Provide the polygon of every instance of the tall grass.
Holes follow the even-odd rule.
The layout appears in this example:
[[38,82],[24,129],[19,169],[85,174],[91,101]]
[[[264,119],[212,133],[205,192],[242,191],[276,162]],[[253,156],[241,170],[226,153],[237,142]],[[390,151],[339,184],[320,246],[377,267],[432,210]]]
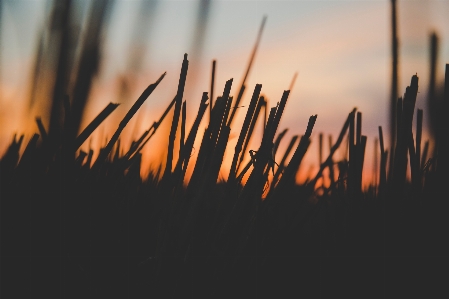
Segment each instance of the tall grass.
[[[261,93],[262,85],[256,84],[242,125],[232,122],[245,90],[251,88],[245,84],[264,25],[265,18],[236,99],[231,94],[233,77],[227,81],[220,96],[214,98],[215,60],[212,65],[210,92],[204,92],[192,128],[186,128],[186,105],[183,95],[188,69],[188,54],[184,55],[177,91],[161,117],[126,149],[120,143],[120,134],[164,77],[165,73],[145,89],[118,125],[117,129],[93,161],[94,148],[87,153],[78,149],[119,105],[110,103],[83,130],[79,128],[88,92],[98,64],[98,32],[103,14],[98,8],[90,20],[92,28],[84,44],[71,100],[64,96],[64,82],[68,76],[67,47],[62,36],[49,129],[45,128],[41,118],[36,119],[38,133],[25,143],[23,135],[14,137],[0,162],[1,184],[1,219],[2,295],[13,290],[22,298],[44,294],[48,298],[137,298],[141,296],[168,297],[253,297],[272,294],[318,295],[315,288],[296,282],[278,287],[279,281],[295,277],[288,265],[300,259],[316,261],[309,269],[316,269],[349,256],[381,258],[385,270],[387,257],[434,257],[446,264],[448,248],[447,198],[448,148],[447,120],[449,96],[449,65],[446,65],[444,99],[438,101],[439,109],[433,115],[440,126],[435,135],[436,151],[431,155],[428,140],[421,151],[423,111],[417,111],[417,126],[414,133],[412,128],[419,77],[414,74],[403,98],[394,99],[392,130],[394,139],[387,149],[382,130],[379,126],[378,176],[369,188],[362,188],[362,175],[365,163],[367,138],[362,131],[362,113],[354,108],[348,115],[334,144],[329,136],[329,155],[323,160],[323,134],[319,135],[319,169],[301,185],[295,179],[306,153],[312,149],[314,123],[321,121],[317,115],[310,116],[307,127],[291,139],[279,162],[274,157],[287,130],[278,131],[290,90],[283,91],[276,106],[270,108]],[[173,107],[174,111],[168,138],[167,159],[164,165],[144,179],[140,177],[143,147],[152,147],[151,139]],[[258,149],[248,149],[256,125],[261,119],[265,128]],[[226,182],[218,177],[226,152],[233,156]],[[198,128],[209,106],[210,119],[204,133]],[[341,161],[334,155],[341,146],[348,146],[348,154]],[[239,134],[235,148],[228,148],[231,129]],[[178,160],[173,155],[180,121],[180,142]],[[193,173],[185,186],[184,181],[188,164],[194,164]],[[370,276],[380,283],[388,277],[385,271],[380,277]],[[201,145],[194,155],[194,142],[201,139]],[[373,293],[385,293],[385,284]],[[249,162],[243,166],[244,156],[250,156]],[[407,177],[407,168],[411,168],[411,181]],[[327,168],[329,179],[323,180]]]

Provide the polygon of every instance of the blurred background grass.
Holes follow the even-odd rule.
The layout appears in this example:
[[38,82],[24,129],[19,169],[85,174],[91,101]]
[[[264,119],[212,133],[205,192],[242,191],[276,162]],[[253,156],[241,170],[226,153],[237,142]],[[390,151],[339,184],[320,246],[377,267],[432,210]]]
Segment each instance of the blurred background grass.
[[[319,133],[332,134],[335,139],[348,111],[354,107],[364,112],[364,132],[368,136],[367,156],[371,158],[378,125],[387,127],[391,76],[390,1],[215,1],[211,0],[191,1],[147,0],[137,1],[97,1],[77,0],[72,2],[70,17],[73,36],[79,39],[70,47],[75,63],[80,56],[84,38],[88,32],[89,17],[94,7],[104,5],[100,34],[99,43],[99,65],[89,90],[87,104],[81,125],[83,129],[109,101],[121,103],[114,115],[106,120],[94,133],[90,141],[93,147],[102,145],[133,102],[148,83],[165,71],[167,75],[151,100],[147,102],[123,132],[122,143],[126,144],[145,130],[160,116],[173,96],[172,91],[178,80],[180,62],[184,53],[189,53],[190,64],[184,97],[187,102],[187,128],[191,125],[203,92],[210,89],[211,60],[216,59],[215,93],[219,94],[226,80],[233,77],[236,83],[231,92],[235,97],[253,47],[262,16],[266,15],[268,19],[254,63],[246,84],[250,91],[257,82],[263,84],[262,94],[268,99],[268,106],[273,107],[280,98],[284,89],[288,89],[293,76],[298,71],[298,75],[279,129],[290,128],[285,138],[289,138],[306,126],[309,115],[318,114],[319,118],[312,139],[317,141]],[[34,118],[39,115],[48,127],[53,77],[50,73],[54,64],[43,61],[38,78],[33,88],[39,43],[47,51],[53,41],[47,31],[51,26],[52,13],[58,1],[44,0],[26,1],[1,1],[0,153],[4,152],[14,132],[26,132],[29,139],[34,131]],[[445,37],[449,35],[448,1],[398,1],[399,69],[399,92],[405,90],[411,75],[417,73],[421,80],[416,107],[424,110],[423,140],[429,138],[427,99],[429,78],[430,34],[435,31],[439,38],[439,55],[436,74],[437,86],[444,78],[444,63],[449,55],[449,43]],[[163,161],[169,127],[168,122],[160,128],[167,134],[156,134],[151,151],[144,150],[143,162],[148,165],[152,161]],[[318,165],[317,151],[308,151],[301,175]],[[67,91],[73,90],[76,81],[73,75],[68,81]],[[252,93],[246,91],[241,105],[248,105]],[[368,159],[364,169],[371,174],[373,159]],[[238,140],[236,134],[231,131],[230,147]],[[237,113],[236,123],[241,124],[245,113]],[[232,157],[225,156],[224,169],[229,167]],[[261,136],[261,127],[256,127],[255,136]],[[86,142],[82,148],[86,151],[90,143]],[[389,131],[385,131],[387,148]],[[318,147],[318,142],[314,142],[311,147]],[[281,144],[282,153],[287,145]],[[194,148],[200,148],[197,140]]]

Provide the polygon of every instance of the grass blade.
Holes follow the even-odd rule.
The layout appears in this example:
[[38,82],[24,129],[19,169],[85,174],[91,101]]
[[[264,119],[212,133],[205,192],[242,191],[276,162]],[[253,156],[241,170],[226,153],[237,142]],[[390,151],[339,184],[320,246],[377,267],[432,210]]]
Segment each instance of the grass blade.
[[76,151],[89,137],[98,127],[119,105],[120,104],[113,103],[109,103],[89,124],[80,134],[75,140],[73,147],[73,150]]
[[99,155],[97,159],[94,164],[93,169],[97,172],[101,166],[108,156],[119,137],[124,128],[137,111],[162,80],[165,77],[166,73],[163,73],[155,83],[149,85],[133,105],[122,120],[119,125],[119,126],[103,151]]

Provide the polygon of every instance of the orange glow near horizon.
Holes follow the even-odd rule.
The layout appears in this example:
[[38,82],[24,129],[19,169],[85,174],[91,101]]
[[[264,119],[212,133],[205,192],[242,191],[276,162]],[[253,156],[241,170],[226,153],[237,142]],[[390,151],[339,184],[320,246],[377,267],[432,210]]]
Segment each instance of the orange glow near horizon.
[[[363,187],[373,182],[374,141],[379,124],[384,128],[384,138],[388,148],[388,109],[390,70],[389,35],[389,2],[347,2],[341,1],[316,3],[303,1],[246,1],[231,3],[219,0],[213,3],[203,47],[199,51],[191,41],[194,32],[196,1],[162,1],[154,17],[154,25],[145,51],[148,57],[142,60],[137,70],[127,65],[127,56],[139,47],[128,40],[138,6],[130,1],[118,1],[107,32],[102,37],[105,41],[99,73],[93,81],[81,127],[85,127],[109,102],[122,103],[104,122],[80,148],[88,152],[90,144],[97,155],[99,149],[117,128],[119,122],[145,87],[167,70],[167,75],[123,131],[120,142],[124,149],[158,119],[176,93],[183,53],[188,53],[190,63],[184,96],[187,106],[186,136],[193,123],[203,91],[209,91],[211,60],[217,59],[214,97],[222,95],[225,80],[234,78],[231,94],[235,98],[246,68],[262,16],[267,15],[267,22],[253,67],[246,83],[246,90],[231,129],[231,134],[218,180],[227,179],[235,145],[254,86],[258,83],[262,84],[262,93],[268,100],[268,107],[274,107],[297,71],[298,76],[286,106],[277,132],[290,128],[279,148],[276,160],[280,160],[291,137],[304,134],[309,115],[318,115],[308,151],[296,176],[296,182],[301,183],[316,173],[318,165],[318,134],[324,133],[323,159],[328,153],[327,136],[332,135],[334,142],[348,113],[356,106],[363,114],[363,134],[368,136],[363,177]],[[48,126],[49,96],[53,79],[48,72],[43,75],[36,98],[36,105],[28,113],[29,87],[38,32],[46,17],[43,6],[35,17],[29,7],[18,1],[16,12],[12,7],[6,6],[2,40],[6,41],[2,56],[3,73],[0,79],[0,154],[4,153],[14,133],[24,133],[28,139],[37,131],[35,117],[40,116]],[[444,63],[449,60],[448,21],[441,12],[448,3],[411,3],[399,0],[399,24],[401,47],[399,93],[403,93],[413,74],[418,73],[420,90],[416,106],[424,111],[423,143],[430,139],[427,108],[428,64],[428,34],[431,29],[437,29],[441,37],[441,48],[437,76],[439,84],[442,80]],[[143,149],[142,177],[162,165],[164,169],[172,113],[169,113],[153,138]],[[201,138],[209,120],[208,109],[199,128],[186,176],[186,183],[192,172],[200,146]],[[248,149],[257,150],[262,136],[260,119]],[[119,95],[122,79],[129,83],[125,99]],[[335,154],[335,161],[343,157],[345,144]],[[178,159],[179,131],[174,151],[174,162]],[[15,17],[19,20],[30,20],[19,25],[14,23]],[[418,23],[423,24],[425,28],[416,28]],[[40,7],[38,1],[31,6]],[[409,22],[411,15],[416,22]]]
[[[167,143],[173,111],[171,111],[152,139],[143,150],[141,175],[144,179],[151,172],[155,172],[161,165],[163,173],[165,168]],[[157,119],[164,109],[162,104],[158,111],[149,112],[146,106],[142,107],[140,112],[135,116],[125,129],[121,137],[121,147],[123,153],[130,146],[131,140],[135,139]],[[94,160],[98,155],[99,147],[104,146],[115,130],[121,118],[129,107],[124,105],[115,111],[116,115],[109,117],[92,135],[82,146],[81,150],[88,152],[90,145],[94,152]],[[308,179],[313,178],[318,170],[318,132],[314,131],[309,148],[296,176],[296,183],[303,183]],[[229,173],[229,168],[240,128],[245,113],[240,111],[234,123],[218,180],[226,180]],[[373,183],[373,137],[368,142],[366,149],[362,184],[365,189]],[[202,136],[207,126],[209,119],[209,115],[207,110],[199,129],[185,179],[185,183],[187,184],[193,171]],[[26,125],[20,122],[20,130],[15,131],[25,134],[25,144],[37,130],[34,118],[24,117]],[[89,108],[85,116],[81,127],[85,127],[103,107],[105,103],[99,104]],[[261,140],[261,119],[259,119],[254,136],[250,143],[249,149],[257,150],[259,144]],[[108,98],[113,88],[106,86],[103,90],[97,87],[92,90],[91,98]],[[279,162],[288,142],[286,137],[281,143],[276,158]],[[11,140],[12,135],[8,136],[3,130],[2,135],[2,144],[4,151]],[[179,127],[173,155],[174,162],[178,160],[179,142]],[[345,144],[343,143],[334,156],[335,160],[342,159],[344,155]],[[192,123],[193,115],[188,115],[187,119],[186,136]],[[328,143],[324,142],[323,159],[328,156]],[[324,186],[328,187],[329,183],[326,169],[324,175]],[[431,139],[428,132],[423,131],[423,141]],[[244,176],[242,183],[246,183],[251,171]],[[242,165],[246,165],[249,160],[247,153]],[[296,143],[289,157],[288,162],[296,148]],[[5,114],[4,121],[13,116]],[[335,166],[335,176],[338,177],[338,170]],[[152,95],[147,101],[151,103]],[[296,135],[301,132],[291,132]],[[317,186],[322,185],[320,180]],[[151,120],[147,115],[153,116]],[[321,120],[318,116],[317,123]],[[271,175],[268,183],[271,183]],[[111,87],[116,85],[111,83]]]

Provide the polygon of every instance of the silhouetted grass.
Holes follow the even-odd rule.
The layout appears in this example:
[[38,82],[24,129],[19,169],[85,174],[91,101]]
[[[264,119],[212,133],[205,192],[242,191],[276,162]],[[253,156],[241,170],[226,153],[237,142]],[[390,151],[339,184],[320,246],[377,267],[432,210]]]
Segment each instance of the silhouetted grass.
[[[154,133],[175,101],[171,102],[161,119],[121,154],[118,142],[121,131],[164,76],[147,88],[123,119],[117,130],[91,166],[93,151],[77,153],[73,159],[68,159],[118,104],[109,104],[82,132],[74,141],[74,146],[66,148],[62,143],[54,147],[45,146],[45,130],[41,120],[37,119],[40,135],[34,134],[21,156],[19,152],[24,138],[14,139],[1,161],[2,183],[2,253],[4,258],[19,252],[45,252],[55,246],[61,249],[58,260],[65,265],[58,281],[68,287],[78,285],[86,292],[118,297],[126,292],[156,294],[176,285],[172,293],[176,298],[189,291],[193,280],[200,279],[201,283],[195,287],[201,296],[223,295],[241,285],[234,280],[238,277],[252,277],[244,285],[244,289],[258,282],[251,269],[257,263],[257,269],[270,276],[267,260],[284,256],[342,256],[346,255],[383,256],[391,254],[414,255],[418,254],[443,255],[446,247],[439,243],[438,236],[447,232],[440,210],[446,204],[442,196],[446,191],[432,187],[440,177],[433,167],[423,163],[428,153],[428,144],[420,155],[422,112],[418,111],[419,118],[415,146],[411,125],[417,80],[415,75],[402,104],[396,145],[393,177],[387,177],[387,155],[381,130],[379,126],[380,158],[378,193],[370,193],[361,187],[367,137],[362,134],[361,113],[354,110],[350,113],[335,143],[314,177],[301,186],[296,184],[295,177],[312,140],[312,130],[318,116],[312,117],[291,158],[286,160],[299,136],[292,138],[278,165],[274,154],[286,132],[276,133],[289,94],[286,90],[276,107],[271,108],[259,149],[250,151],[251,160],[237,176],[238,161],[242,161],[244,141],[249,140],[264,100],[259,96],[262,85],[256,85],[235,149],[228,182],[219,182],[218,177],[231,129],[226,123],[231,107],[230,80],[213,108],[211,121],[202,136],[197,136],[200,123],[207,109],[207,93],[203,94],[198,113],[189,134],[185,139],[185,101],[174,116],[181,119],[180,155],[172,173],[170,163],[164,167],[170,173],[160,182],[156,173],[145,180],[140,179],[141,159],[140,149]],[[194,139],[203,138],[192,176],[186,187],[182,184],[192,154]],[[335,162],[335,155],[349,129],[349,160]],[[330,171],[330,186],[315,186],[327,167]],[[405,168],[410,164],[412,182],[407,181]],[[339,164],[338,179],[334,179],[334,164]],[[243,172],[250,174],[247,182],[242,185]],[[188,274],[195,268],[194,279]],[[37,205],[32,211],[24,207]],[[46,243],[37,243],[37,236]],[[112,271],[109,264],[119,267]]]
[[[389,149],[384,144],[383,128],[379,126],[378,176],[369,190],[363,187],[367,138],[362,131],[362,113],[354,108],[349,114],[335,143],[329,138],[329,155],[323,160],[323,134],[319,134],[319,168],[303,183],[298,185],[296,178],[305,155],[311,148],[317,115],[310,116],[304,135],[292,137],[280,161],[276,161],[276,153],[288,129],[278,130],[290,91],[285,89],[276,106],[270,108],[269,116],[260,117],[262,108],[267,112],[267,102],[261,94],[262,85],[256,83],[242,126],[231,123],[244,94],[246,79],[260,39],[259,35],[242,84],[234,103],[231,91],[233,79],[227,81],[220,96],[214,99],[204,92],[193,124],[186,137],[186,102],[182,99],[188,72],[188,61],[185,53],[176,95],[160,118],[127,148],[122,148],[119,135],[166,74],[146,88],[121,121],[113,135],[104,145],[94,162],[94,149],[84,152],[78,149],[119,104],[110,104],[82,130],[78,130],[90,86],[97,64],[99,27],[102,21],[94,19],[94,12],[89,24],[93,27],[82,53],[71,104],[61,91],[55,91],[54,103],[63,97],[64,110],[52,108],[53,127],[47,132],[40,117],[36,119],[39,132],[25,143],[23,135],[14,138],[0,161],[1,184],[2,290],[17,288],[27,297],[53,290],[47,297],[78,298],[203,297],[207,298],[252,297],[290,293],[307,297],[316,296],[321,277],[310,280],[311,286],[295,281],[278,288],[281,282],[295,276],[289,265],[299,265],[297,271],[307,275],[310,269],[322,274],[329,265],[349,257],[369,257],[376,261],[369,267],[383,266],[381,276],[376,267],[370,275],[380,290],[375,294],[384,294],[389,258],[426,256],[446,265],[448,256],[447,177],[448,136],[446,126],[436,133],[436,156],[429,158],[429,140],[421,152],[423,112],[418,109],[415,136],[412,127],[419,78],[414,74],[404,96],[394,103],[396,123],[393,127],[395,139]],[[154,146],[150,140],[173,107],[174,112],[167,144],[167,161],[146,178],[141,177],[143,146]],[[436,117],[441,124],[447,123],[449,86],[449,65],[446,65],[445,95]],[[256,124],[261,118],[265,128],[257,150],[247,148]],[[227,181],[218,177],[226,153],[233,154]],[[203,133],[198,129],[209,104],[211,108],[209,124]],[[179,120],[180,130],[179,158],[175,162],[173,157]],[[231,130],[239,134],[235,148],[228,148]],[[335,154],[343,145],[349,152],[339,161]],[[329,183],[316,184],[329,168]],[[192,176],[186,179],[188,163],[194,164]],[[67,61],[61,63],[56,74],[64,73]],[[211,94],[214,89],[215,61],[212,70]],[[200,148],[194,152],[194,141],[201,140]],[[388,154],[394,155],[393,164],[388,167]],[[241,165],[249,153],[250,159],[246,165]],[[411,170],[411,181],[407,177],[408,166]],[[372,270],[362,268],[364,275]],[[312,265],[302,268],[310,260]]]

